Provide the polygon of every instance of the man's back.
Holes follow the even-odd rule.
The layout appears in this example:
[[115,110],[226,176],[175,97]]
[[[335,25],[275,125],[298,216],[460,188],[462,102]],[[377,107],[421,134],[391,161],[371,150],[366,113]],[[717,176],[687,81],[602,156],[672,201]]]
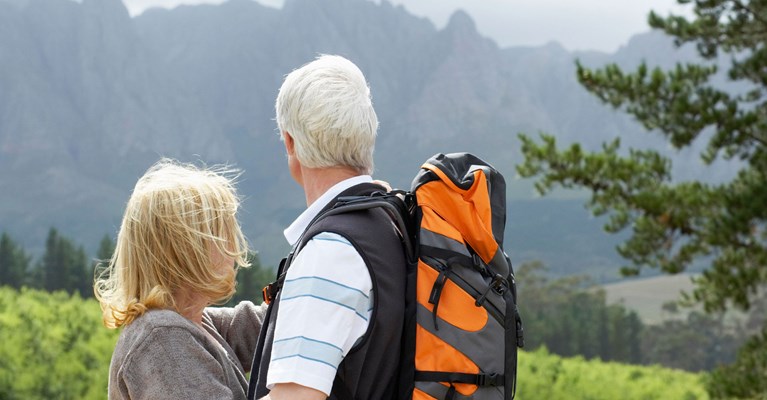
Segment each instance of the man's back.
[[[353,248],[364,264],[364,271],[370,278],[373,301],[368,313],[356,312],[360,316],[369,319],[366,330],[344,357],[338,368],[330,398],[345,398],[351,394],[352,398],[367,399],[394,399],[403,327],[406,283],[406,259],[398,233],[389,216],[380,208],[331,215],[306,228],[301,242],[296,244],[295,260],[300,260],[305,246],[313,241],[330,239],[344,242]],[[311,331],[287,332],[275,326],[279,315],[290,320],[287,324],[297,324],[299,331],[309,318],[295,318],[287,306],[281,314],[281,304],[284,300],[291,308],[296,304],[289,304],[301,296],[308,297],[317,304],[328,302],[339,304],[344,301],[327,294],[327,288],[303,288],[297,297],[295,285],[305,277],[291,277],[291,265],[283,273],[286,278],[285,286],[272,304],[271,319],[268,330],[262,333],[263,351],[258,369],[254,365],[254,375],[251,379],[253,398],[259,398],[268,394],[269,370],[276,358],[299,357],[304,365],[316,362],[313,373],[333,362],[325,362],[322,347],[328,347],[326,340],[317,340],[315,335],[329,337],[316,331],[334,329],[339,337],[348,334],[334,316],[323,314],[327,321],[324,325],[307,326]],[[345,191],[338,196],[363,195],[383,188],[370,184],[360,184]],[[288,355],[284,349],[284,340],[298,338],[305,342]],[[330,264],[321,266],[336,275],[350,273],[344,266]],[[313,261],[334,255],[312,253]],[[349,286],[332,282],[345,287],[335,287],[337,293],[350,290]],[[325,284],[332,279],[321,277]],[[330,208],[335,201],[331,201],[325,208]]]
[[405,311],[406,269],[405,254],[398,236],[389,216],[381,209],[371,209],[364,211],[335,215],[319,222],[310,232],[336,232],[347,238],[359,251],[368,266],[373,284],[374,306],[366,335],[351,350],[339,367],[338,374],[346,388],[357,399],[394,399]]
[[[373,156],[378,123],[365,77],[356,65],[343,57],[324,55],[286,75],[275,103],[276,119],[288,158],[288,168],[293,178],[303,189],[308,208],[285,231],[288,241],[296,250],[286,274],[280,274],[282,289],[270,311],[270,324],[260,335],[253,373],[250,398],[268,395],[272,400],[323,399],[332,393],[337,371],[343,376],[352,392],[365,399],[377,398],[382,395],[373,393],[391,386],[387,380],[395,373],[398,351],[402,314],[399,310],[389,312],[388,304],[396,298],[404,299],[404,271],[400,283],[394,271],[399,267],[405,270],[404,255],[391,222],[378,212],[361,212],[355,217],[332,217],[317,227],[308,228],[326,206],[332,205],[339,194],[361,183],[372,182]],[[298,235],[308,240],[297,245]],[[379,307],[379,303],[387,304],[386,309]],[[377,380],[371,385],[367,379]],[[306,230],[320,229],[305,234]]]

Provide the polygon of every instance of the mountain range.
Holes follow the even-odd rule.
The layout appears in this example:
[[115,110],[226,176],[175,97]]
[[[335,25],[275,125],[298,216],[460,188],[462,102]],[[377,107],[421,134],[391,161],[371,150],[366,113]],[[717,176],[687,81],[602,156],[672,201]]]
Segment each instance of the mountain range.
[[[280,10],[249,0],[231,0],[219,5],[181,6],[171,10],[153,9],[131,19],[121,0],[0,0],[0,228],[38,252],[51,225],[93,250],[104,234],[116,235],[124,205],[138,176],[162,156],[212,165],[223,163],[242,169],[239,187],[245,199],[241,219],[247,235],[265,263],[273,266],[287,247],[280,233],[305,207],[303,194],[287,173],[284,151],[273,120],[273,103],[284,75],[321,54],[340,54],[356,62],[368,79],[380,122],[375,176],[399,187],[408,187],[421,162],[437,152],[471,151],[491,163],[507,177],[509,203],[506,248],[516,262],[540,259],[562,274],[589,270],[606,279],[615,275],[620,261],[612,249],[618,238],[602,236],[600,224],[582,209],[583,195],[568,193],[553,199],[535,199],[530,182],[515,179],[514,165],[520,161],[518,133],[548,132],[566,143],[577,141],[592,149],[620,134],[624,143],[664,148],[664,142],[622,113],[610,109],[585,91],[575,80],[575,59],[593,67],[612,62],[630,68],[643,60],[666,67],[696,57],[692,48],[675,49],[670,39],[655,31],[638,35],[615,53],[569,52],[555,42],[544,46],[502,48],[478,33],[470,15],[458,10],[443,29],[384,0],[379,4],[364,0],[287,0]],[[694,176],[700,165],[696,153],[673,153],[680,176]]]

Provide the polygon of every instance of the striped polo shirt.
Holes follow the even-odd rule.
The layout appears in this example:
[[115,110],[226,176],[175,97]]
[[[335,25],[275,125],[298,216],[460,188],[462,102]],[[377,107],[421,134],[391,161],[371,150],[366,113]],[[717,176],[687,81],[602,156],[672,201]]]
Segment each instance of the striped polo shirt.
[[[295,257],[287,273],[285,282],[280,295],[280,309],[276,320],[275,333],[267,379],[267,388],[271,389],[275,383],[295,383],[318,390],[326,394],[330,393],[339,364],[352,347],[366,332],[373,306],[372,280],[361,256],[347,239],[335,233],[323,232],[313,237]],[[355,185],[372,181],[370,176],[364,175],[345,180],[332,187],[318,199],[285,230],[285,237],[292,246],[296,243],[311,221],[323,208],[345,190]]]

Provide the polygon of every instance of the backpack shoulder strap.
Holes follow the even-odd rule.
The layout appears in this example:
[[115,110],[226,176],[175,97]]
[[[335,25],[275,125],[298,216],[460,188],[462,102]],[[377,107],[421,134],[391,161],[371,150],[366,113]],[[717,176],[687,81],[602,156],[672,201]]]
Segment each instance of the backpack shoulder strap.
[[417,258],[417,249],[415,243],[416,232],[414,217],[414,211],[416,206],[415,195],[411,192],[400,190],[394,190],[388,193],[374,193],[368,196],[347,196],[339,197],[335,206],[326,212],[323,218],[329,216],[347,212],[351,212],[377,208],[382,208],[389,216],[399,232],[401,240],[405,249],[408,262],[415,262]]
[[399,232],[400,238],[406,253],[407,263],[414,264],[417,260],[417,253],[416,238],[417,232],[414,211],[416,207],[415,195],[411,192],[402,190],[393,190],[387,193],[383,192],[383,187],[374,184],[370,184],[363,188],[362,193],[354,195],[342,193],[335,202],[329,205],[312,220],[287,256],[281,260],[275,281],[263,288],[264,301],[268,303],[275,298],[281,288],[290,265],[296,254],[311,238],[305,235],[312,227],[322,220],[331,216],[344,213],[360,211],[376,208],[382,208],[389,216]]

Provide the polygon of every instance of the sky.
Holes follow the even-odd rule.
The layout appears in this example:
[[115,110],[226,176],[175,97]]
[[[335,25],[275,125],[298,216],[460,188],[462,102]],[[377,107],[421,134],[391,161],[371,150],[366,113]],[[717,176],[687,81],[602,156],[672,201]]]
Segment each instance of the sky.
[[[402,4],[411,14],[429,18],[438,29],[444,27],[450,16],[456,9],[462,9],[470,14],[476,23],[479,32],[496,41],[501,47],[518,46],[539,46],[554,41],[558,42],[568,50],[594,50],[613,52],[626,43],[635,34],[648,31],[647,16],[652,9],[664,16],[671,12],[689,16],[689,11],[677,4],[675,0],[394,0],[387,0],[394,4]],[[123,0],[131,14],[135,16],[152,7],[172,8],[181,4],[220,3],[226,0]],[[284,0],[256,0],[264,5],[280,7]]]

